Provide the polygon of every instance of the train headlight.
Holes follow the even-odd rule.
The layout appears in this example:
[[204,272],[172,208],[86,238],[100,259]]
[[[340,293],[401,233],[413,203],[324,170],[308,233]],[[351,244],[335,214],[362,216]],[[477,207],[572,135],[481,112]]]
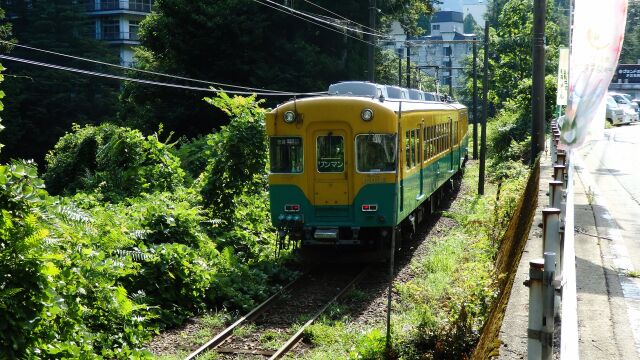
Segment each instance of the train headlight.
[[296,119],[296,115],[295,112],[291,111],[288,111],[284,113],[284,122],[288,124],[294,123]]
[[362,120],[365,121],[370,121],[372,120],[374,115],[373,110],[367,108],[367,109],[362,110],[361,115]]

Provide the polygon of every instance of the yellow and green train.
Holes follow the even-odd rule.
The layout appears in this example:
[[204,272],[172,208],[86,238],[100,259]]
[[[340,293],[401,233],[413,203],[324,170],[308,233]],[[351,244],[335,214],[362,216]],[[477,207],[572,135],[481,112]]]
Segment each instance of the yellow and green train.
[[390,240],[393,230],[407,238],[415,229],[415,224],[431,211],[443,186],[461,171],[467,158],[468,134],[468,112],[466,107],[457,103],[426,101],[419,94],[417,100],[410,99],[409,91],[366,82],[345,82],[330,86],[329,95],[290,101],[279,106],[267,114],[267,129],[270,147],[270,207],[273,225],[277,227],[281,238],[298,242],[302,247],[325,246],[359,246],[377,250]]

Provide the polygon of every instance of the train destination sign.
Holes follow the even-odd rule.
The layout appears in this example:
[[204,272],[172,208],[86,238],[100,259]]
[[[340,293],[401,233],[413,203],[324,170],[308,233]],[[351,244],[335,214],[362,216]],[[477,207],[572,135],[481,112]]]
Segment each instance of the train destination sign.
[[640,64],[620,64],[617,68],[612,82],[618,82],[629,83],[640,83]]

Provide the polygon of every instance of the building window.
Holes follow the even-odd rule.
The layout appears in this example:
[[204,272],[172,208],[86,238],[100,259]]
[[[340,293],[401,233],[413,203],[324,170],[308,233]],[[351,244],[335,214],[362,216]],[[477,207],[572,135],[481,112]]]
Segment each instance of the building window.
[[448,46],[447,47],[443,47],[443,55],[446,56],[451,56],[452,54],[452,48]]
[[432,26],[432,30],[440,30],[440,25],[438,24],[433,24]]
[[151,10],[151,6],[152,0],[130,0],[129,3],[129,9],[131,10],[143,12],[150,12]]
[[115,40],[120,39],[120,35],[119,20],[117,19],[103,19],[101,22],[101,31],[103,40]]
[[100,3],[100,10],[113,10],[118,9],[120,8],[120,4],[118,0],[102,0]]
[[129,40],[139,40],[138,31],[140,22],[136,20],[129,20]]

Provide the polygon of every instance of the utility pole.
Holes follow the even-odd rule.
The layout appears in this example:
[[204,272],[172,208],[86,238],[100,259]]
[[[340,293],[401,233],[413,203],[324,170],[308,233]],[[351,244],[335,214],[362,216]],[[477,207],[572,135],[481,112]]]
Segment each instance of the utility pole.
[[[370,44],[368,50],[368,77],[370,82],[375,82],[375,36],[372,32],[369,36],[369,40]],[[376,29],[376,0],[369,0],[369,25],[373,33],[373,28]]]
[[398,51],[398,62],[399,60],[398,67],[398,86],[402,87],[402,58],[404,50],[403,48],[400,48],[396,51]]
[[407,55],[406,74],[406,84],[407,88],[411,88],[411,84],[410,81],[411,77],[410,66],[410,58],[411,54],[410,47],[411,46],[407,45]]
[[473,159],[478,159],[478,125],[477,102],[478,98],[477,94],[478,90],[477,85],[477,51],[476,38],[474,38],[473,47],[473,110]]
[[452,85],[453,80],[453,76],[452,75],[453,71],[452,56],[452,49],[450,46],[449,59],[449,95],[452,99],[453,97],[453,83]]
[[545,22],[546,0],[534,0],[533,46],[532,56],[533,64],[532,104],[532,125],[531,148],[531,164],[534,164],[537,156],[544,148],[545,100],[545,85],[544,81],[545,59],[544,41],[545,29]]
[[478,187],[478,195],[484,195],[485,171],[486,143],[486,127],[488,108],[488,87],[489,63],[488,59],[489,47],[489,22],[485,21],[484,55],[483,94],[483,111],[481,129],[480,152],[479,178]]

